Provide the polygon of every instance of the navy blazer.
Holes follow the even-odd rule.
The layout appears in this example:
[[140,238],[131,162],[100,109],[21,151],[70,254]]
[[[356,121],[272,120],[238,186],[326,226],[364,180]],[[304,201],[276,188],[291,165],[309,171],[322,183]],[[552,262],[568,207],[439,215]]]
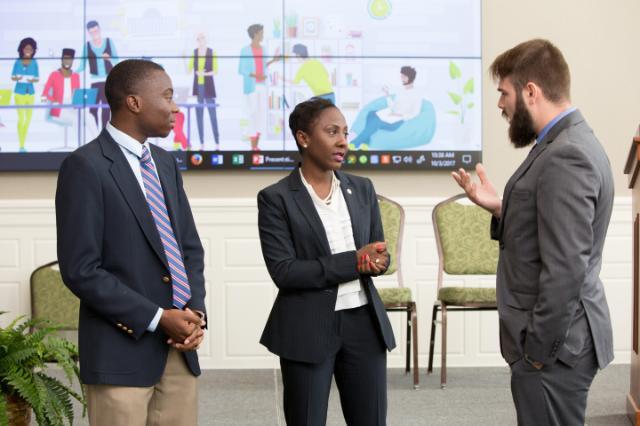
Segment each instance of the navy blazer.
[[[381,338],[388,350],[394,349],[396,344],[386,311],[370,276],[358,274],[356,250],[332,254],[324,228],[311,198],[300,177],[299,169],[295,169],[289,176],[264,189],[258,194],[259,228],[262,251],[269,272],[279,291],[260,341],[272,352],[286,359],[305,362],[321,362],[333,353],[339,344],[334,325],[335,309],[338,285],[360,278],[377,323]],[[340,172],[336,172],[350,214],[355,245],[358,249],[369,243],[385,240],[375,190],[370,180]]]
[[[120,148],[104,129],[97,139],[71,153],[63,162],[59,173],[56,200],[58,258],[64,282],[81,301],[79,331],[80,370],[83,383],[131,386],[150,386],[158,382],[163,373],[169,348],[166,336],[159,327],[152,333],[146,330],[159,308],[172,309],[172,289],[169,270],[160,237],[140,185]],[[183,187],[180,173],[173,157],[161,148],[151,145],[151,151],[158,173],[177,242],[182,252],[192,295],[187,307],[205,312],[205,292],[203,272],[203,250]],[[200,375],[196,351],[183,354],[193,375]]]

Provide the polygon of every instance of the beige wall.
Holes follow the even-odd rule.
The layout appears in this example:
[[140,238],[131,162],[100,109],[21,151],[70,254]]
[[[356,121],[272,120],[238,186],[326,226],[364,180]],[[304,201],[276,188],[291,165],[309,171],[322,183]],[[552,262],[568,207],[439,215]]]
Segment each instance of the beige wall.
[[[629,195],[622,170],[631,139],[640,122],[640,56],[638,52],[640,41],[637,18],[640,14],[640,1],[636,0],[540,0],[536,2],[517,0],[483,0],[483,53],[485,70],[497,54],[528,38],[541,37],[550,39],[563,51],[572,71],[572,95],[574,104],[579,107],[605,147],[611,160],[616,182],[616,191],[619,196]],[[483,85],[484,149],[484,162],[496,187],[501,190],[512,172],[523,159],[525,152],[512,149],[506,138],[506,122],[500,117],[496,105],[497,98],[494,84],[485,72]],[[259,189],[281,177],[284,173],[274,172],[185,172],[186,190],[191,198],[253,197]],[[443,196],[457,192],[447,172],[369,172],[378,192],[397,197],[408,196]],[[55,190],[55,173],[0,173],[0,199],[47,199],[53,197]]]

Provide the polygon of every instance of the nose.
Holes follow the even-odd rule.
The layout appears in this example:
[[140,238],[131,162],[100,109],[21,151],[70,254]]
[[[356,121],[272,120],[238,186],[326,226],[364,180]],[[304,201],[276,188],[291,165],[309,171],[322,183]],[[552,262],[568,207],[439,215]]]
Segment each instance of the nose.
[[344,133],[340,133],[340,137],[338,138],[337,143],[336,143],[338,147],[343,147],[347,146],[348,140],[347,142],[347,137]]

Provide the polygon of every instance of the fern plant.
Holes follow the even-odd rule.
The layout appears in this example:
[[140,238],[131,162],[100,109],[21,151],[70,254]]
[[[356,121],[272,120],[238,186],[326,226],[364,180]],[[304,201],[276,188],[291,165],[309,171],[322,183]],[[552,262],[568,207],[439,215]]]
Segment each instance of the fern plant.
[[[22,397],[32,408],[39,425],[64,425],[66,420],[69,425],[73,424],[74,416],[72,402],[73,398],[85,405],[83,394],[75,392],[71,387],[74,379],[79,380],[79,369],[76,363],[77,347],[69,341],[55,335],[59,328],[48,321],[39,319],[29,319],[19,316],[5,328],[0,328],[0,425],[8,424],[6,396],[10,395]],[[56,362],[63,370],[69,385],[47,374],[47,362]]]

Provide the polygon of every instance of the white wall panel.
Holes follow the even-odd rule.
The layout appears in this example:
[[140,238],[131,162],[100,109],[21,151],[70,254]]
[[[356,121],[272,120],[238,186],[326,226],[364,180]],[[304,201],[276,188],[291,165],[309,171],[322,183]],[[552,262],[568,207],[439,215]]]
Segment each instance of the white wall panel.
[[[271,368],[278,365],[277,358],[271,355],[258,341],[277,291],[271,281],[262,259],[257,228],[257,211],[254,199],[193,199],[192,207],[205,252],[205,272],[209,320],[207,336],[200,350],[202,367],[207,368]],[[5,324],[18,314],[27,314],[29,310],[29,276],[34,268],[55,258],[55,216],[52,201],[13,200],[0,202],[0,310],[10,311],[0,322]],[[424,370],[427,365],[431,313],[436,294],[437,254],[431,221],[431,209],[440,200],[433,198],[398,198],[406,211],[402,264],[405,285],[412,289],[418,308],[420,348],[420,363]],[[616,199],[604,255],[601,277],[605,285],[613,321],[616,362],[628,362],[630,346],[631,242],[631,200],[625,196]],[[505,365],[499,354],[497,313],[489,312],[449,312],[448,365],[453,366],[476,366]],[[391,320],[399,347],[388,357],[389,366],[404,367],[406,323],[404,314],[390,313]],[[493,276],[458,277],[446,277],[446,285],[473,286],[492,286],[495,281]],[[395,276],[376,279],[378,287],[396,286]],[[440,365],[439,353],[441,330],[438,324],[435,365]]]

